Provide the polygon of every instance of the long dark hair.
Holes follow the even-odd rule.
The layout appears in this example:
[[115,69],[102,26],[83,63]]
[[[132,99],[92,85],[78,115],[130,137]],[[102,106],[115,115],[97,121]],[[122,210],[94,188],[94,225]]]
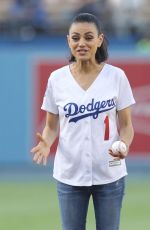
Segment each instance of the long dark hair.
[[[72,22],[70,26],[70,28],[73,23],[80,23],[84,22],[83,23],[87,22],[88,23],[93,23],[96,27],[99,35],[100,34],[102,33],[100,23],[97,17],[92,14],[86,13],[81,13],[74,17]],[[103,42],[99,48],[98,46],[95,56],[95,58],[98,64],[99,63],[106,61],[108,58],[108,54],[107,45],[108,43],[105,36],[104,37]],[[69,61],[70,62],[74,62],[76,61],[75,57],[71,54]]]

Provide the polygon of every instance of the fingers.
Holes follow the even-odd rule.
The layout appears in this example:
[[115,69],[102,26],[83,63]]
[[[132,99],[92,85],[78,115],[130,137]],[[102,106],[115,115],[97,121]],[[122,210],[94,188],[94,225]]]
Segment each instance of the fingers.
[[33,157],[33,161],[36,162],[37,162],[38,159],[40,155],[42,155],[40,152],[36,152]]
[[[37,146],[35,146],[35,147],[31,149],[31,153],[35,153],[39,151],[40,149],[41,144],[44,144],[43,146],[45,146],[46,142],[45,141],[40,133],[38,133],[36,134],[39,140],[39,144],[38,142]],[[41,143],[41,142],[42,142],[43,143]]]
[[46,165],[47,163],[47,159],[48,157],[43,154],[39,152],[35,153],[35,154],[33,158],[33,161],[38,164],[41,164]]
[[43,156],[41,155],[40,154],[36,162],[37,164],[41,164],[43,160]]
[[33,153],[33,160],[35,163],[39,164],[43,163],[41,164],[45,165],[47,164],[47,160],[49,153],[48,154],[48,149],[49,149],[47,144],[46,142],[40,133],[37,133],[36,135],[39,140],[39,141],[38,145],[34,147],[31,149],[31,153]]
[[39,146],[35,146],[37,147],[32,148],[30,152],[33,153],[37,153],[35,152],[39,151]]
[[46,165],[47,163],[47,157],[44,156],[43,159],[43,165]]
[[120,159],[124,159],[127,155],[127,153],[117,152],[113,153],[113,152],[110,148],[109,150],[109,154],[114,157]]

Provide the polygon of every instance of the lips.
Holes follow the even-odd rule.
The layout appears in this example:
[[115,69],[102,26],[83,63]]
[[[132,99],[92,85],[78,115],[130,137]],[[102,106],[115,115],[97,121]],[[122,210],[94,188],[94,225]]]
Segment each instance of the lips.
[[86,54],[88,50],[84,49],[78,49],[77,52],[81,55],[85,55]]

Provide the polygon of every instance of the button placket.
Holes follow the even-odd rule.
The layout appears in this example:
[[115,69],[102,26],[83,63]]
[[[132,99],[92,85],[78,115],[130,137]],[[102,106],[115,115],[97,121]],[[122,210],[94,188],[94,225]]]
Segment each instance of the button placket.
[[85,128],[85,147],[86,145],[85,149],[85,153],[86,167],[86,177],[90,179],[87,180],[91,181],[92,184],[92,162],[91,147],[91,136],[90,136],[91,134],[90,129],[91,131],[90,122],[90,117],[87,117],[85,120],[85,124],[84,122]]
[[86,140],[90,140],[90,135],[89,131],[90,127],[90,122],[89,118],[86,118],[85,121],[85,125],[87,130],[85,138]]

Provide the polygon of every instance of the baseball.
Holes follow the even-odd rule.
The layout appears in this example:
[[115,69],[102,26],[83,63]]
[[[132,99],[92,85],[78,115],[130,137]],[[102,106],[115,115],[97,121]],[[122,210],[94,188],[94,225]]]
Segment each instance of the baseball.
[[127,148],[125,143],[121,141],[115,141],[112,145],[111,149],[113,153],[122,152],[123,153],[127,151]]

